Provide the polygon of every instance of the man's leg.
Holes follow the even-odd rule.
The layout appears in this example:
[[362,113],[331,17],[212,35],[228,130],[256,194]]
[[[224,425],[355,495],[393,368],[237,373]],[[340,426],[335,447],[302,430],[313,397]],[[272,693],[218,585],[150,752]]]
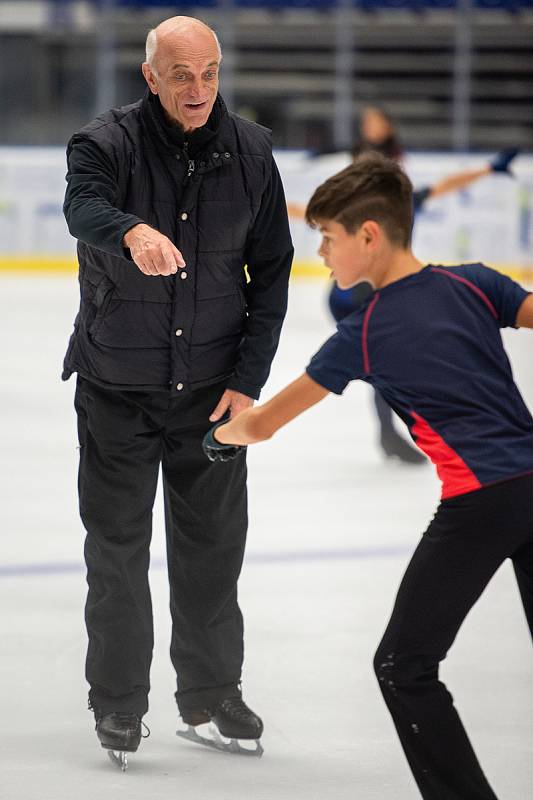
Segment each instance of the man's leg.
[[148,709],[149,675],[153,645],[152,607],[148,581],[149,551],[153,505],[160,459],[160,434],[150,411],[149,394],[134,392],[123,392],[103,389],[83,379],[78,379],[75,402],[77,412],[80,447],[79,490],[81,518],[86,529],[85,556],[87,567],[88,593],[85,614],[89,640],[85,674],[90,685],[89,700],[97,716],[111,712],[132,712],[141,717]]
[[247,526],[246,464],[245,453],[229,463],[215,464],[208,461],[201,448],[202,437],[211,425],[208,418],[223,391],[220,386],[210,386],[176,402],[165,432],[163,470],[171,614],[173,621],[171,656],[178,678],[177,702],[181,713],[213,708],[222,698],[239,695],[243,655],[243,622],[237,599],[237,583],[243,560]]
[[483,773],[446,687],[438,679],[439,664],[445,657],[463,620],[501,563],[513,550],[522,535],[511,516],[511,504],[505,501],[505,483],[443,502],[415,552],[402,581],[390,622],[375,657],[375,668],[381,690],[394,722],[408,761],[423,797],[427,800],[494,800],[495,795]]

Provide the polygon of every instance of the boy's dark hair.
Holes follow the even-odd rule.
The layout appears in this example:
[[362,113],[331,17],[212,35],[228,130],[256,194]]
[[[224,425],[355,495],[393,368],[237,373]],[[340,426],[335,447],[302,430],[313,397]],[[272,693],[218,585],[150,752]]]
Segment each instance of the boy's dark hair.
[[368,153],[360,156],[349,166],[327,180],[316,189],[306,209],[305,217],[308,224],[314,228],[322,222],[330,220],[342,224],[348,233],[354,233],[365,220],[373,220],[381,225],[392,243],[405,248],[410,245],[413,222],[412,183],[397,163],[377,153]]

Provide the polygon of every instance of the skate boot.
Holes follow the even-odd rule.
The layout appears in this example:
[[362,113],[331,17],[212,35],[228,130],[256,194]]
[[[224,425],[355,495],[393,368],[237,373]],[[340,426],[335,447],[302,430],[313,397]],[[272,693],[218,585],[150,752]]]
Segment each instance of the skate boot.
[[[211,710],[185,712],[182,716],[183,722],[188,726],[186,730],[178,730],[177,735],[190,741],[225,752],[260,757],[264,753],[260,740],[263,730],[262,720],[245,704],[240,696],[224,698]],[[202,726],[208,726],[206,731]]]
[[394,429],[386,431],[382,430],[380,436],[380,445],[387,458],[396,458],[405,463],[414,464],[421,464],[426,462],[425,456],[411,445],[399,435]]
[[108,754],[112,762],[119,767],[125,772],[128,766],[127,753],[136,752],[142,736],[142,725],[140,717],[136,714],[123,712],[114,712],[97,716],[96,723],[96,731],[102,747],[108,750]]

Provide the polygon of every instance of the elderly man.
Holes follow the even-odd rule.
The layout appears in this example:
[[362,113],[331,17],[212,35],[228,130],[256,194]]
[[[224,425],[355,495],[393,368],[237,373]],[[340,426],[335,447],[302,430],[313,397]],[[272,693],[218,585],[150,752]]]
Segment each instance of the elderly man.
[[64,208],[70,231],[78,240],[81,304],[65,359],[63,379],[77,371],[76,405],[80,446],[79,492],[81,517],[87,532],[85,551],[88,574],[86,621],[89,639],[86,670],[97,733],[103,748],[124,752],[138,749],[143,715],[147,712],[153,631],[148,573],[152,510],[160,465],[163,477],[172,632],[171,657],[177,676],[176,701],[193,739],[196,726],[212,720],[225,737],[258,740],[262,732],[262,720],[243,703],[240,686],[243,651],[243,624],[237,600],[237,582],[243,558],[247,521],[245,457],[222,467],[206,462],[200,444],[211,423],[227,415],[232,417],[253,404],[268,376],[286,309],[292,250],[282,184],[273,159],[269,131],[229,112],[217,90],[221,52],[215,33],[195,18],[173,17],[148,34],[143,74],[149,87],[142,101],[106,112],[73,136],[68,147],[68,185]]

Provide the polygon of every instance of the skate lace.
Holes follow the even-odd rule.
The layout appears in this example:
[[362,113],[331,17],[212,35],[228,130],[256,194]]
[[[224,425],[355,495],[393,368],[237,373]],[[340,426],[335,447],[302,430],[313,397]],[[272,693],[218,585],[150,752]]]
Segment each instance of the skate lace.
[[226,698],[221,704],[221,708],[231,710],[234,717],[245,721],[249,720],[253,714],[241,698]]
[[140,720],[142,727],[147,732],[142,734],[142,738],[144,739],[149,737],[151,733],[150,729],[142,719],[140,719],[138,715],[126,712],[117,712],[117,717],[129,723],[131,722],[133,726]]

